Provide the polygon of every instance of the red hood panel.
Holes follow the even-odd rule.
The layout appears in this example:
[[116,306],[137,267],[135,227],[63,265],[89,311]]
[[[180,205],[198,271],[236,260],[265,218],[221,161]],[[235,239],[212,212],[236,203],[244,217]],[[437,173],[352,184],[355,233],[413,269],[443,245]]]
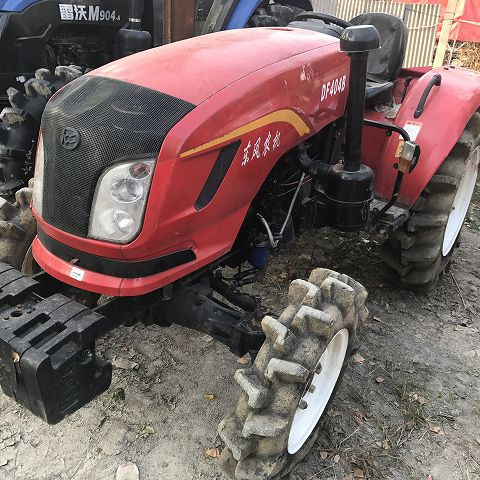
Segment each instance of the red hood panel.
[[136,84],[165,93],[198,105],[217,92],[238,80],[269,65],[308,51],[337,42],[338,40],[312,31],[284,28],[257,28],[226,31],[186,40],[149,50],[114,62],[95,70],[90,74],[108,77]]

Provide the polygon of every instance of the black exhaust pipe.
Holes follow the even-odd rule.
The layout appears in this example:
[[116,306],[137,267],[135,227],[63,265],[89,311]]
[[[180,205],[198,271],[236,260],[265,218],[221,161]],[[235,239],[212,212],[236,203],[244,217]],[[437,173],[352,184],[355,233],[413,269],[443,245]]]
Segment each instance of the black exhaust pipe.
[[141,31],[141,20],[144,8],[144,0],[134,0],[130,2],[129,19],[129,25],[130,29],[134,30]]
[[134,0],[130,2],[129,17],[129,22],[123,28],[118,31],[116,41],[116,57],[121,58],[149,49],[152,45],[152,37],[149,31],[142,31],[142,25],[141,20],[144,8],[144,0]]
[[349,96],[347,108],[345,161],[344,164],[345,170],[352,172],[359,171],[361,164],[361,154],[363,127],[365,108],[367,77],[368,56],[370,51],[377,50],[380,46],[380,39],[379,34],[376,28],[369,25],[346,28],[343,34],[340,43],[341,50],[349,55],[351,61],[349,85]]
[[373,187],[374,173],[369,167],[361,163],[362,141],[366,94],[368,56],[370,51],[378,49],[380,45],[379,33],[375,27],[367,25],[350,27],[344,30],[340,43],[341,50],[349,55],[351,61],[349,87],[349,96],[346,115],[346,137],[344,162],[334,165],[329,169],[325,186],[325,194],[328,205],[328,222],[331,227],[346,231],[355,231],[364,228],[367,224],[370,205],[373,198]]

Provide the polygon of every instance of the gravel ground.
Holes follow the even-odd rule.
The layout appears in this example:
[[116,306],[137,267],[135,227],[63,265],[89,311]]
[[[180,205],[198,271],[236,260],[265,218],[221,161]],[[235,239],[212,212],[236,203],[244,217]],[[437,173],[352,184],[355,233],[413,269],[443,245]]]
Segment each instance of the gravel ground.
[[[480,325],[480,210],[475,207],[461,247],[450,272],[434,294],[416,294],[393,287],[382,280],[376,242],[364,237],[341,237],[329,231],[303,237],[290,253],[280,253],[266,275],[260,290],[267,303],[279,307],[285,303],[285,293],[291,280],[304,277],[316,266],[325,266],[351,275],[368,287],[370,316],[361,331],[361,349],[352,361],[328,416],[326,426],[312,452],[294,474],[293,480],[373,479],[425,480],[430,474],[434,480],[480,479],[480,351],[478,342]],[[47,426],[0,394],[0,479],[45,480],[91,480],[114,479],[118,465],[127,460],[137,463],[142,480],[199,479],[222,479],[215,459],[204,456],[205,450],[219,446],[216,424],[234,408],[239,392],[232,375],[240,365],[229,351],[206,336],[179,328],[136,325],[120,329],[99,340],[99,352],[115,364],[113,383],[109,391],[57,426]]]

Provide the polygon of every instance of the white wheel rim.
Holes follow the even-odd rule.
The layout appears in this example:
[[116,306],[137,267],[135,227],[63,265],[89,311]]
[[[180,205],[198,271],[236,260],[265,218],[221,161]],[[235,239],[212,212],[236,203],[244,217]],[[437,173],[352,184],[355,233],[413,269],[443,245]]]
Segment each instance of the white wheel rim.
[[344,363],[347,351],[349,338],[349,333],[347,329],[341,329],[334,337],[327,346],[316,367],[321,367],[320,373],[314,373],[311,384],[315,387],[313,392],[307,391],[302,400],[307,403],[304,409],[297,408],[290,431],[288,441],[288,454],[294,454],[300,450],[312,433],[321,418],[330,399],[337,383]]
[[453,248],[464,223],[474,191],[478,174],[478,170],[480,161],[480,146],[478,146],[468,160],[464,174],[460,182],[448,219],[444,237],[442,250],[443,256],[447,256]]

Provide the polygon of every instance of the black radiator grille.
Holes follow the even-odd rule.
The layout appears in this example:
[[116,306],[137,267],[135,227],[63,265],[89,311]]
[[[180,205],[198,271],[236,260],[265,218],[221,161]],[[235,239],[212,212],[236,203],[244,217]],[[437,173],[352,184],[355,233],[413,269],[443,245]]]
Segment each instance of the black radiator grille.
[[[137,85],[96,76],[85,76],[69,84],[49,102],[42,117],[42,133],[45,155],[45,165],[43,197],[43,218],[53,226],[77,236],[86,237],[88,233],[89,217],[97,180],[105,169],[113,164],[142,155],[156,157],[166,136],[173,126],[194,109],[194,105],[177,98]],[[68,128],[77,130],[81,140],[75,149],[67,149],[61,145],[62,131]]]

